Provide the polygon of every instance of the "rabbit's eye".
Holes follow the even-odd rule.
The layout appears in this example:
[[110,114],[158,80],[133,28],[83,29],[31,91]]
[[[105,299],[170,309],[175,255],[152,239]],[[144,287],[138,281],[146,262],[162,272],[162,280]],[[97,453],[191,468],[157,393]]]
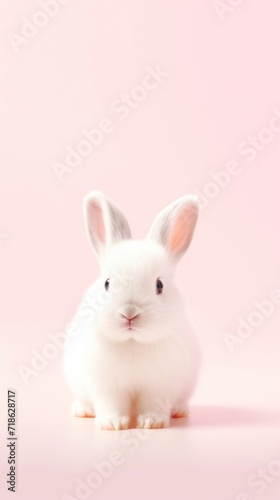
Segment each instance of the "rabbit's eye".
[[161,294],[163,289],[163,285],[162,281],[158,278],[156,282],[156,292],[157,294]]
[[108,278],[105,282],[104,284],[106,292],[109,288],[110,278]]

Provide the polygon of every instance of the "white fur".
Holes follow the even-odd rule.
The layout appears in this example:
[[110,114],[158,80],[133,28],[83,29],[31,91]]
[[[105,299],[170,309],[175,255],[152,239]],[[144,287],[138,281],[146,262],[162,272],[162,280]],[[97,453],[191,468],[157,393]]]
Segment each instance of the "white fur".
[[[156,220],[157,232],[153,227],[148,240],[138,241],[123,238],[120,231],[116,231],[116,219],[124,227],[123,217],[115,206],[102,194],[94,192],[86,198],[88,224],[95,220],[95,211],[88,217],[89,204],[98,209],[98,223],[102,226],[95,229],[93,239],[89,229],[92,244],[101,261],[101,276],[88,290],[74,319],[77,334],[68,339],[64,355],[64,369],[67,383],[76,399],[71,409],[78,416],[96,416],[99,426],[105,429],[125,429],[129,426],[132,413],[136,413],[136,426],[144,428],[154,428],[168,425],[170,415],[185,415],[187,401],[192,394],[199,371],[200,359],[200,350],[192,330],[185,317],[183,300],[173,281],[175,265],[182,252],[182,245],[189,246],[196,219],[193,211],[197,209],[194,198],[184,197],[177,201],[179,208],[174,211],[174,204],[170,205],[170,222],[166,220],[168,208],[163,211],[166,226],[161,233],[162,220],[159,215]],[[186,225],[188,233],[184,241],[170,243],[173,230],[180,235],[181,227],[174,229],[178,219],[182,225],[182,214],[188,214],[188,208],[191,213]],[[137,316],[133,323],[133,330],[129,330],[122,314]],[[156,293],[156,281],[158,277],[163,282],[163,291],[160,295]],[[110,277],[109,291],[105,290],[104,283]],[[103,243],[98,242],[97,232]],[[110,217],[114,220],[110,227]],[[130,237],[126,231],[125,238]]]

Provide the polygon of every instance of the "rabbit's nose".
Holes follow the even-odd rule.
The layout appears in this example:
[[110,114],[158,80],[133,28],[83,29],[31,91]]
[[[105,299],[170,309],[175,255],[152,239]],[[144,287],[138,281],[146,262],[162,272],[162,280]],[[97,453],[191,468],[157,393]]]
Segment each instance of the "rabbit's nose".
[[136,319],[136,317],[138,317],[140,313],[140,310],[136,305],[132,304],[127,304],[127,305],[121,308],[119,312],[121,317],[122,317],[128,320],[129,321]]
[[130,322],[135,319],[139,316],[139,313],[135,313],[131,314],[127,313],[121,313],[121,316]]

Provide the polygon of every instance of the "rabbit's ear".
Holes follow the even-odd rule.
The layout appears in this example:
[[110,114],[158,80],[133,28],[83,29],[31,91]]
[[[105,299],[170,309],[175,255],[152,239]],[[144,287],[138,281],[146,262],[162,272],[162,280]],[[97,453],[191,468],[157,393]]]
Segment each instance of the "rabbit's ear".
[[166,248],[166,249],[175,259],[179,259],[187,249],[191,241],[196,224],[198,215],[198,198],[194,195],[187,195],[178,199],[160,212],[154,221],[148,234],[148,239],[151,239],[157,242]]
[[113,244],[125,239],[131,239],[131,232],[127,220],[121,212],[103,193],[96,191],[92,191],[85,197],[84,204],[84,210],[88,237],[93,248],[98,257],[102,258],[104,254],[108,251]]

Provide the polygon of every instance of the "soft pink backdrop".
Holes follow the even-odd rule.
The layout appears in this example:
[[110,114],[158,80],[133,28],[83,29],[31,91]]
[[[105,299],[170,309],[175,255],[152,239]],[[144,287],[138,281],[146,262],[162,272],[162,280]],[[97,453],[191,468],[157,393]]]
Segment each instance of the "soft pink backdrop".
[[[237,160],[243,171],[202,210],[196,234],[188,254],[180,265],[177,278],[185,296],[204,351],[204,370],[194,403],[193,428],[174,427],[164,435],[161,431],[121,466],[93,497],[102,500],[137,498],[155,499],[235,500],[251,472],[280,455],[278,426],[269,433],[266,420],[260,418],[263,431],[249,432],[260,421],[241,407],[256,406],[262,409],[279,409],[279,329],[280,307],[231,354],[222,338],[225,332],[235,333],[238,316],[245,318],[254,308],[253,301],[267,299],[272,291],[280,288],[279,187],[280,132],[250,162],[238,152],[238,145],[268,126],[276,108],[280,110],[279,31],[280,6],[277,0],[266,3],[245,0],[220,19],[211,0],[182,1],[136,0],[104,1],[72,0],[15,54],[7,37],[9,32],[20,33],[23,15],[30,19],[40,8],[35,0],[15,0],[11,3],[2,1],[2,92],[1,247],[1,334],[5,384],[1,384],[1,409],[5,418],[6,387],[15,386],[19,395],[19,500],[61,498],[62,492],[73,492],[74,477],[86,475],[92,460],[101,461],[109,450],[117,447],[116,438],[96,432],[93,421],[70,422],[68,408],[71,399],[61,379],[59,356],[26,387],[17,373],[18,363],[30,364],[32,348],[41,350],[49,340],[48,333],[64,330],[88,284],[97,276],[98,267],[86,240],[81,211],[83,196],[92,189],[102,190],[118,204],[126,214],[136,238],[145,235],[153,218],[163,206],[185,193],[204,190],[211,179],[211,171],[225,170],[227,162]],[[75,148],[83,137],[82,130],[96,127],[107,116],[114,121],[115,129],[73,172],[65,174],[59,183],[51,166],[54,161],[64,162],[66,145]],[[122,121],[110,109],[112,102],[141,83],[148,67],[158,66],[169,75]],[[262,497],[275,500],[280,484],[279,478]],[[238,414],[222,409],[226,405],[240,407]],[[241,437],[239,425],[247,427]],[[5,439],[5,430],[1,424],[1,437]]]

